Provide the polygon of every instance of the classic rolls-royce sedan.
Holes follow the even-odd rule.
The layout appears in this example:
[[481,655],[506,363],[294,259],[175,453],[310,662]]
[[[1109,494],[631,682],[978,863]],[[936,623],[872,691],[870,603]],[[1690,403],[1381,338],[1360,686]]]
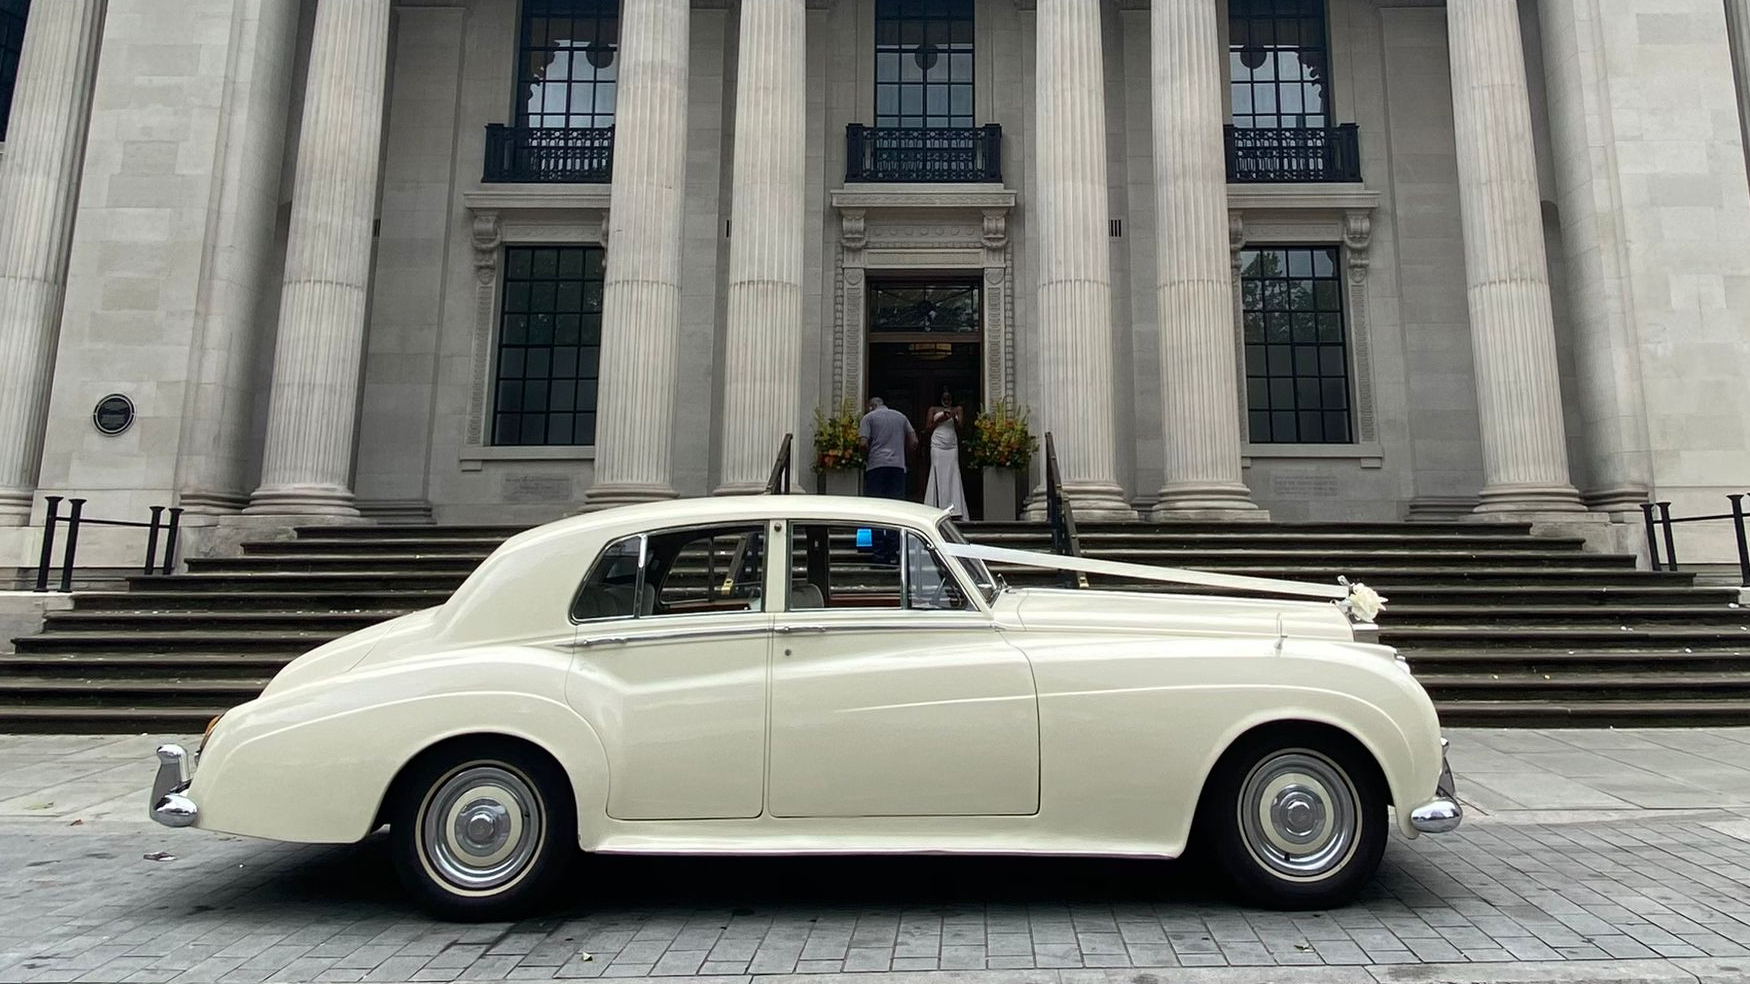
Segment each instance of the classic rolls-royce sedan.
[[[1407,837],[1453,829],[1461,820],[1433,705],[1394,650],[1362,640],[1379,599],[1361,586],[1301,584],[970,545],[940,510],[882,500],[783,495],[633,505],[555,522],[509,538],[440,606],[390,620],[323,645],[285,666],[260,696],[216,718],[195,753],[163,745],[149,811],[161,823],[295,842],[353,843],[387,824],[391,853],[411,892],[440,915],[492,919],[527,909],[562,886],[574,854],[593,853],[776,854],[984,853],[1175,858],[1192,845],[1217,859],[1245,900],[1282,909],[1336,905],[1373,876],[1393,824]],[[1100,581],[1194,583],[1224,594],[1007,587],[991,566],[1058,569]]]

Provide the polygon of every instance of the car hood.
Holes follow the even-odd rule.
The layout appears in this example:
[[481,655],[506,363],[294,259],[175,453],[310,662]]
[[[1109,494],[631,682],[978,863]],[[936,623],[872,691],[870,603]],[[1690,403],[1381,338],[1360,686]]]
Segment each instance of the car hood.
[[1355,638],[1348,618],[1332,602],[1138,592],[1028,588],[1004,592],[998,606],[1028,630],[1066,629],[1081,632],[1124,632],[1129,631],[1283,636],[1351,641]]

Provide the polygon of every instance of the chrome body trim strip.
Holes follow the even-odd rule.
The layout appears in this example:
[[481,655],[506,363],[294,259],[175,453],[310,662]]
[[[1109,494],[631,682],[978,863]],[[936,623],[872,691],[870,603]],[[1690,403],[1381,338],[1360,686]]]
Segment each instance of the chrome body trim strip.
[[163,825],[173,827],[193,826],[198,820],[198,806],[184,794],[191,780],[188,754],[182,746],[175,744],[166,744],[158,747],[156,753],[159,760],[159,767],[150,793],[149,814],[153,820]]

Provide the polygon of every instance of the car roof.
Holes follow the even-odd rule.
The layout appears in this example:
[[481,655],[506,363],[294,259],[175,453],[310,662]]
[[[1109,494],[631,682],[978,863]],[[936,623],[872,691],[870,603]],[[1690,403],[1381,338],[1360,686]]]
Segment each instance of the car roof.
[[901,500],[859,497],[790,494],[687,498],[621,506],[559,520],[528,532],[564,535],[597,531],[624,533],[686,525],[783,518],[933,527],[948,510]]

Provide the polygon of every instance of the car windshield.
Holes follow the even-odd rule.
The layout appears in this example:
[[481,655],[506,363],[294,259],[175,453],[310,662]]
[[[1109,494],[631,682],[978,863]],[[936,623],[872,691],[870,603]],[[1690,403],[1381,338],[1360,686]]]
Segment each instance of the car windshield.
[[[993,603],[1002,586],[1002,582],[991,573],[983,561],[975,558],[956,557],[952,559],[962,566],[984,597],[987,603]],[[956,544],[965,544],[969,542],[951,519],[945,519],[940,522],[939,531],[945,542]]]

